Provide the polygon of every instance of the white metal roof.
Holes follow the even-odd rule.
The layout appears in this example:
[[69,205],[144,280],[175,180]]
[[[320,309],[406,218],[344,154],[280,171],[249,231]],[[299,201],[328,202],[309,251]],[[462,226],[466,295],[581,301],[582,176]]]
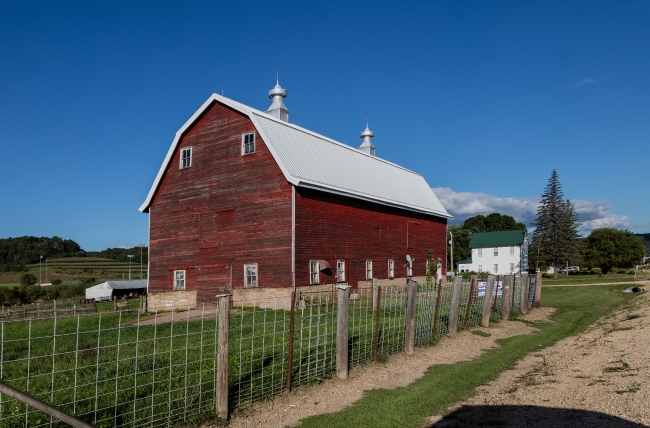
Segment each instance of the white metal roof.
[[204,111],[217,101],[249,117],[288,181],[295,186],[312,188],[418,212],[451,218],[430,187],[421,175],[394,164],[295,125],[280,120],[270,115],[214,93],[181,128],[177,133],[144,204],[140,207],[140,211],[147,212],[152,200],[178,144],[184,134]]

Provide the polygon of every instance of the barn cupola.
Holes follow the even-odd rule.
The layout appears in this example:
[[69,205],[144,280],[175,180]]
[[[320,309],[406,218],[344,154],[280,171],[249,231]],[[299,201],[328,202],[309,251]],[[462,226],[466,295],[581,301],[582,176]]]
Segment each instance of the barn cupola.
[[371,140],[374,136],[374,134],[368,127],[368,122],[366,128],[360,135],[363,140],[362,144],[359,146],[359,150],[369,154],[372,156],[375,156],[375,151],[376,149]]
[[286,89],[281,88],[277,79],[276,80],[276,85],[273,89],[269,91],[269,96],[272,100],[272,104],[266,112],[267,113],[277,118],[286,122],[289,122],[289,111],[284,104],[283,99],[287,97],[287,93]]

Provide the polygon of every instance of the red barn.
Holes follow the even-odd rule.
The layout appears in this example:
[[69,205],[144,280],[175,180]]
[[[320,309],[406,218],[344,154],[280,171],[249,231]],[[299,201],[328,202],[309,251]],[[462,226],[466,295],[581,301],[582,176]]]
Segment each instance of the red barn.
[[[371,133],[366,126],[361,147],[356,149],[288,122],[289,112],[282,102],[287,92],[278,85],[268,93],[274,102],[266,113],[216,94],[212,95],[177,132],[148,196],[140,210],[149,213],[149,293],[187,298],[187,290],[199,301],[211,301],[220,293],[280,292],[303,286],[344,282],[356,287],[374,277],[384,283],[404,283],[406,276],[425,277],[427,252],[432,248],[445,265],[446,256],[446,222],[450,217],[422,176],[375,156]],[[404,265],[407,253],[414,261],[411,267]],[[181,293],[161,293],[184,289]]]

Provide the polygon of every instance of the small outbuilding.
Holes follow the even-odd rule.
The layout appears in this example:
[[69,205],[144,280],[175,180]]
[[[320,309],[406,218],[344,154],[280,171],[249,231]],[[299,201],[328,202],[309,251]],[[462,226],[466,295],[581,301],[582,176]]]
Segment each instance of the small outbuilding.
[[147,285],[147,279],[140,279],[138,280],[109,280],[86,289],[86,299],[94,299],[97,301],[101,301],[112,300],[114,296],[119,298],[134,293],[141,295],[146,293]]

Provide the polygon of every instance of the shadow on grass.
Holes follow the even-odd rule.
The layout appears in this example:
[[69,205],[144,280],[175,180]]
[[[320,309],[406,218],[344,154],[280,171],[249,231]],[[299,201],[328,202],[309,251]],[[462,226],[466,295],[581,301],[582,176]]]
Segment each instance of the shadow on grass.
[[458,427],[538,427],[561,428],[587,427],[591,428],[598,427],[612,427],[639,428],[647,426],[599,412],[571,409],[533,406],[463,406],[439,421],[429,426],[429,428]]

